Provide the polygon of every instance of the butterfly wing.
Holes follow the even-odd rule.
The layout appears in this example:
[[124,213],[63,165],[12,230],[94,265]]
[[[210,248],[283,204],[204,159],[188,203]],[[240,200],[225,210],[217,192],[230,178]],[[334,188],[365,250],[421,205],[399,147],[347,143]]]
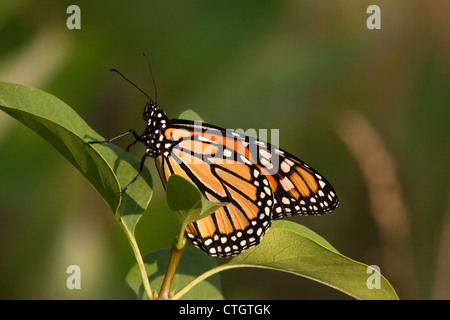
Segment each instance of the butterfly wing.
[[249,145],[258,145],[251,157],[258,160],[258,166],[263,174],[267,176],[270,182],[274,195],[275,204],[273,210],[273,219],[294,215],[320,215],[334,210],[337,206],[339,201],[333,188],[329,182],[313,168],[291,154],[268,143],[252,138],[247,138],[249,141]]
[[210,202],[229,202],[229,204],[217,210],[211,215],[188,225],[186,231],[188,239],[196,246],[213,256],[226,257],[235,255],[259,243],[261,238],[271,223],[271,214],[274,203],[273,198],[273,192],[266,177],[260,174],[259,168],[249,162],[245,163],[232,158],[233,150],[228,147],[224,147],[223,136],[220,131],[212,132],[210,127],[208,131],[195,131],[192,127],[184,125],[177,125],[166,130],[166,139],[174,141],[168,151],[156,158],[156,165],[164,185],[172,174],[177,174],[191,181]]
[[276,185],[274,189],[274,196],[276,201],[273,218],[280,218],[285,216],[298,215],[320,215],[334,210],[337,206],[339,201],[333,188],[329,182],[315,170],[305,163],[288,153],[280,150],[284,154],[280,155],[280,168],[274,177],[276,181]]
[[312,168],[290,154],[263,141],[210,125],[205,124],[197,125],[193,122],[184,120],[173,120],[171,126],[165,130],[166,151],[156,158],[156,164],[164,185],[172,174],[177,174],[191,181],[207,199],[213,202],[230,202],[209,216],[190,224],[186,229],[187,236],[193,244],[213,256],[226,257],[235,255],[250,247],[257,245],[274,219],[295,214],[316,215],[333,210],[337,205],[338,199],[330,184]]

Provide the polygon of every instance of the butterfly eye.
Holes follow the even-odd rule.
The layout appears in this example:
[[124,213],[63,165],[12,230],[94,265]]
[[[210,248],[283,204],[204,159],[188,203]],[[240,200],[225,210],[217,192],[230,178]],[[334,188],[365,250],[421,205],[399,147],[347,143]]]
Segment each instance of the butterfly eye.
[[151,115],[151,104],[148,102],[147,101],[143,114],[143,118],[146,122],[147,121],[150,119]]

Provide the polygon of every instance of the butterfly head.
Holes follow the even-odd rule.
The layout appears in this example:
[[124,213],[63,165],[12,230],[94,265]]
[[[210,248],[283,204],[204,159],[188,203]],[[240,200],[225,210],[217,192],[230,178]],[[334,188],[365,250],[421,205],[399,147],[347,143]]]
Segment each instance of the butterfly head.
[[167,118],[165,111],[162,110],[157,103],[156,103],[152,101],[146,103],[146,105],[144,109],[143,116],[144,120],[149,124],[147,125],[151,125],[154,120],[160,119]]

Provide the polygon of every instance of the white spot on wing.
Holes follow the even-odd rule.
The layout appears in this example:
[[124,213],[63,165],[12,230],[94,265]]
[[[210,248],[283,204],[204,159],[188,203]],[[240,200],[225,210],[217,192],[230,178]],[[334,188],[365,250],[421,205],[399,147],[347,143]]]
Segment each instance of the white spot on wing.
[[270,159],[272,155],[271,154],[271,153],[264,149],[260,149],[259,152],[261,156],[265,158]]
[[286,177],[281,180],[280,179],[280,183],[284,190],[288,191],[294,188],[295,187],[291,181],[288,177]]

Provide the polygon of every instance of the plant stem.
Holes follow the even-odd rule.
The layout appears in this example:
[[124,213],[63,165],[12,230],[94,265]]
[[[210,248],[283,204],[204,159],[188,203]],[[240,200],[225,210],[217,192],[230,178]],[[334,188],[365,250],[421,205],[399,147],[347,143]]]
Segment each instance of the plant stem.
[[243,265],[238,264],[236,265],[223,264],[223,265],[218,266],[207,271],[197,277],[175,294],[172,298],[173,300],[177,300],[179,299],[196,285],[207,278],[219,272],[235,268],[250,267],[254,267],[250,265],[241,264]]
[[185,239],[183,236],[183,240],[176,239],[172,247],[169,261],[167,269],[160,292],[158,296],[158,300],[169,300],[169,294],[173,279],[177,268],[184,251]]
[[120,218],[119,223],[124,231],[127,238],[131,246],[137,262],[141,275],[145,293],[147,299],[152,300],[153,300],[153,297],[150,284],[148,278],[147,272],[146,271],[144,262],[134,235],[130,231],[125,223]]

